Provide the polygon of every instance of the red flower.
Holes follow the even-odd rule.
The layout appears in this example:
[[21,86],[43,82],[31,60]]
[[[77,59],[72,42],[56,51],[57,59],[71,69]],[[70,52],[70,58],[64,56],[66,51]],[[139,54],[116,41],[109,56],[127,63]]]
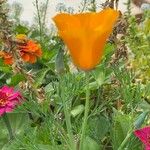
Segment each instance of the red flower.
[[134,131],[134,134],[142,141],[145,146],[145,150],[150,150],[150,126],[147,126],[147,127]]
[[1,116],[5,113],[13,111],[16,105],[20,103],[22,99],[22,97],[20,93],[21,92],[15,91],[14,91],[13,87],[3,86],[4,87],[0,88],[0,116]]

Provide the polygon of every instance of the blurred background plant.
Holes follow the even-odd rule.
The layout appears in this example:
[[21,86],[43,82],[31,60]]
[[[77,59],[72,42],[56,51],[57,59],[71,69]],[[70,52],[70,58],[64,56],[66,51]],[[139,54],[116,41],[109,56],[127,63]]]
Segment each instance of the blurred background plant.
[[[23,105],[18,107],[13,113],[8,114],[15,136],[14,140],[9,141],[6,129],[0,117],[0,148],[3,150],[15,150],[19,149],[38,150],[43,150],[47,149],[56,150],[65,150],[69,149],[68,136],[66,128],[64,113],[62,108],[66,106],[70,114],[73,127],[73,135],[74,141],[79,147],[79,133],[80,135],[85,102],[85,90],[87,85],[85,83],[85,74],[73,66],[66,50],[67,49],[56,33],[55,27],[48,28],[45,24],[49,0],[47,0],[41,4],[35,0],[34,5],[36,9],[34,24],[30,26],[27,22],[23,22],[19,19],[23,9],[20,4],[16,3],[9,7],[6,0],[0,0],[0,49],[4,51],[11,51],[14,44],[14,37],[18,34],[24,34],[41,44],[43,52],[42,58],[38,59],[37,63],[33,64],[25,63],[21,66],[21,70],[25,70],[25,74],[17,71],[15,66],[4,65],[2,59],[0,59],[0,84],[1,86],[6,84],[18,88],[22,91],[26,101]],[[90,99],[90,111],[88,121],[88,128],[86,132],[86,141],[84,149],[95,150],[117,150],[121,145],[123,149],[138,150],[143,150],[142,145],[136,137],[131,133],[134,129],[150,124],[149,118],[150,102],[149,98],[150,92],[149,88],[150,68],[149,62],[150,56],[149,52],[150,44],[150,13],[148,9],[142,14],[142,18],[138,22],[136,16],[131,15],[131,0],[127,1],[127,12],[121,16],[105,48],[105,54],[100,65],[90,73],[90,83],[89,87],[91,92]],[[111,7],[116,8],[119,1],[107,0],[101,5],[97,4],[95,0],[84,0],[79,8],[78,12],[90,11],[95,12],[98,8]],[[56,8],[57,12],[63,12],[74,13],[74,9],[66,6],[61,2]],[[35,89],[38,96],[32,93],[31,87]],[[7,32],[7,38],[2,37]],[[32,79],[32,87],[29,80]]]

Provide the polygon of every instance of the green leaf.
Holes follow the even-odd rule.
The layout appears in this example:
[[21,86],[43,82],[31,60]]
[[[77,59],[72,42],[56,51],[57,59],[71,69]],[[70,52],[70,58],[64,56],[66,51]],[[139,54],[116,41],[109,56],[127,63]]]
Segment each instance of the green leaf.
[[105,51],[104,55],[106,56],[110,54],[114,51],[115,47],[115,45],[110,43],[107,43],[105,47]]
[[64,61],[64,53],[62,49],[60,49],[57,54],[55,62],[55,68],[58,74],[59,72],[60,74],[64,72],[65,68]]
[[95,141],[91,138],[90,137],[86,137],[83,147],[83,150],[102,150],[101,144],[100,146],[96,141]]
[[5,73],[10,73],[11,72],[11,68],[6,66],[7,67],[0,67],[0,71],[1,71]]
[[0,59],[0,71],[6,73],[10,73],[11,71],[11,67],[9,65],[5,65],[2,59]]
[[24,80],[25,80],[25,79],[24,75],[20,74],[16,74],[18,75],[15,75],[10,78],[6,80],[6,82],[8,85],[15,86],[20,82]]
[[57,51],[54,49],[49,50],[51,49],[45,49],[45,50],[43,54],[42,58],[46,60],[52,61],[52,60],[55,61],[55,59],[53,60],[53,59],[56,55]]
[[11,86],[15,86],[19,84],[19,82],[26,80],[25,79],[24,75],[20,74],[17,74],[15,75],[10,78],[6,80],[6,83]]
[[127,150],[142,150],[145,148],[142,148],[142,143],[137,137],[136,138],[134,134],[132,134],[130,139],[129,139],[128,143],[126,147]]
[[[21,135],[24,132],[25,128],[25,127],[28,123],[29,122],[28,117],[26,113],[7,113],[12,129],[15,136]],[[5,147],[5,150],[8,150],[8,147],[10,144],[8,133],[7,129],[3,121],[2,117],[1,116],[0,123],[0,149],[4,149],[2,148]]]
[[79,105],[75,107],[71,110],[71,114],[74,118],[75,117],[80,114],[84,111],[84,105]]
[[56,145],[54,146],[50,145],[38,144],[38,146],[39,150],[66,150],[66,148],[65,148],[61,145]]
[[144,122],[145,120],[145,119],[149,113],[149,111],[146,111],[141,114],[140,113],[140,117],[139,115],[137,119],[134,123],[135,128],[140,128]]
[[96,116],[94,117],[89,119],[89,123],[88,121],[89,127],[89,135],[98,142],[99,141],[103,139],[109,130],[110,125],[108,119],[104,118],[106,117],[100,116]]
[[47,73],[50,69],[48,68],[44,69],[42,69],[36,74],[36,78],[35,81],[36,81],[34,86],[37,88],[38,87],[42,85],[40,84],[42,84],[45,77]]
[[26,26],[19,25],[17,26],[16,27],[14,30],[17,34],[26,34],[30,31],[29,30]]
[[106,67],[104,64],[100,64],[102,65],[99,65],[96,69],[92,71],[92,74],[94,78],[97,83],[98,86],[100,86],[108,82],[110,78],[110,76],[112,72],[112,70],[107,68]]
[[127,135],[128,131],[131,129],[133,122],[133,120],[130,115],[127,115],[118,113],[114,116],[113,121],[114,121],[113,125],[112,134],[111,133],[112,139],[113,149],[115,150],[119,149],[118,148],[121,144]]

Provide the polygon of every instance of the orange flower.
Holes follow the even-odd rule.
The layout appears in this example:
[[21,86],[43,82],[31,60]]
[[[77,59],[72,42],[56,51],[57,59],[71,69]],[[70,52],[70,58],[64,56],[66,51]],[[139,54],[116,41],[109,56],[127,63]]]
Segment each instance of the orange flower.
[[56,15],[53,19],[56,24],[58,28],[60,37],[62,38],[68,47],[71,56],[75,65],[81,69],[84,70],[89,70],[94,68],[100,61],[102,57],[105,44],[107,39],[111,33],[114,25],[116,21],[119,16],[119,12],[110,8],[108,8],[98,13],[91,13],[73,14],[75,15],[67,14],[60,14]]
[[0,51],[0,59],[1,57],[4,61],[4,64],[10,65],[13,64],[13,59],[12,54],[6,52]]
[[[36,62],[37,58],[37,57],[41,57],[42,55],[42,51],[40,46],[41,45],[32,40],[29,40],[26,35],[22,34],[18,34],[16,37],[17,42],[18,40],[17,45],[18,47],[17,52],[20,53],[21,57],[25,62],[34,63]],[[12,54],[11,53],[3,52],[5,51],[0,51],[0,58],[2,58],[3,59],[5,64],[13,64],[13,59],[14,59]]]
[[42,51],[40,45],[36,43],[36,42],[32,40],[28,40],[24,45],[20,45],[19,48],[21,55],[22,59],[26,62],[35,63],[37,59],[37,57],[41,57],[42,53]]

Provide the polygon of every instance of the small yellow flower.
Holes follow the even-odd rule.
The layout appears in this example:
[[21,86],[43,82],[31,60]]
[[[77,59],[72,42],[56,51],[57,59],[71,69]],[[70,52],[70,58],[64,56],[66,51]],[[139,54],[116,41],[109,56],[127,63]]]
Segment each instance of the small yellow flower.
[[22,41],[27,39],[27,36],[24,34],[18,34],[17,36],[16,34],[16,39],[19,40],[21,40]]

